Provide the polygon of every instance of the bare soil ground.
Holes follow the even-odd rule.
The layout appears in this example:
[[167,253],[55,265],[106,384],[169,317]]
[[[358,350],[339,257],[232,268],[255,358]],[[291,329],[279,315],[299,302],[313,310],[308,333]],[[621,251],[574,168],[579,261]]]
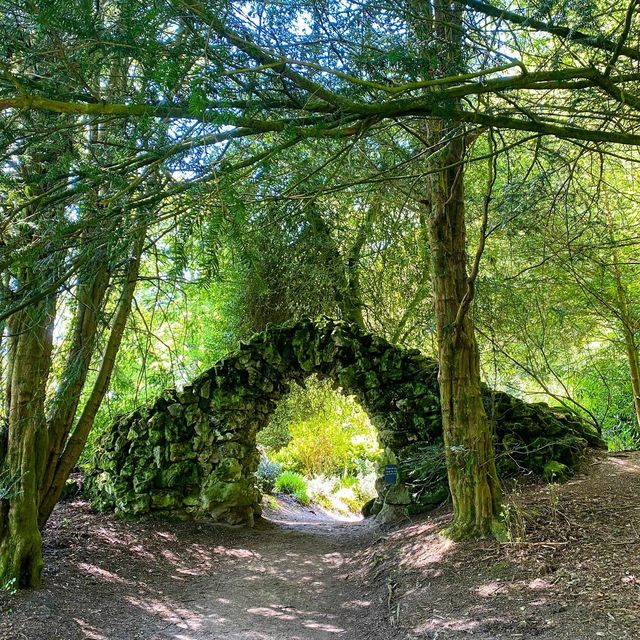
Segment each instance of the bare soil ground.
[[582,473],[563,485],[533,485],[516,490],[505,497],[514,542],[504,544],[493,542],[453,544],[438,534],[450,519],[449,513],[418,519],[385,535],[371,549],[361,552],[360,564],[370,582],[385,581],[389,590],[388,606],[391,623],[407,630],[410,638],[448,639],[472,637],[481,640],[516,638],[544,640],[640,639],[640,452],[601,455],[586,463]]
[[339,637],[359,639],[391,640],[397,637],[369,591],[351,578],[353,556],[375,533],[370,525],[358,526],[280,499],[276,510],[266,507],[265,518],[253,529],[222,527],[206,522],[123,521],[109,515],[94,514],[83,499],[59,504],[45,534],[45,557],[44,588],[31,593],[0,594],[0,640],[168,640],[317,640]]
[[381,529],[370,522],[349,523],[281,499],[277,509],[266,508],[266,518],[254,530],[225,528],[205,522],[124,521],[93,513],[82,499],[59,505],[45,533],[45,587],[29,593],[0,592],[0,640],[214,640],[312,640],[343,638],[350,640],[404,640],[408,638],[534,638],[544,640],[640,638],[640,454],[606,455],[592,461],[581,476],[557,487],[529,486],[508,496],[510,528],[519,540],[505,545],[492,542],[453,544],[438,534],[451,517],[446,511],[413,519],[391,529]]

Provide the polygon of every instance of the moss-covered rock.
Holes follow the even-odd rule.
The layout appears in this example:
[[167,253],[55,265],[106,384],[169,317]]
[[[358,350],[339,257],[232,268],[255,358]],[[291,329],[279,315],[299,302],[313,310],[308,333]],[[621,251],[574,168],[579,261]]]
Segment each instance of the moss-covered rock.
[[566,479],[570,473],[569,466],[555,460],[549,460],[544,466],[543,472],[546,480],[550,482],[557,482]]
[[402,506],[400,505],[408,506],[412,501],[408,487],[403,484],[396,484],[388,488],[384,494],[384,500],[387,504]]

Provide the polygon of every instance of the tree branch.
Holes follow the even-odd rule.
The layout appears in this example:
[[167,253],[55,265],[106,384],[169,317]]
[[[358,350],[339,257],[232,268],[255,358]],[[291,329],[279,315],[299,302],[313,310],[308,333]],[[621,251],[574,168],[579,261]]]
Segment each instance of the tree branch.
[[542,31],[585,46],[609,52],[614,54],[618,52],[616,57],[620,55],[636,60],[640,60],[640,50],[608,39],[600,35],[591,35],[569,27],[555,25],[494,6],[478,0],[462,0],[466,6],[485,15],[505,20],[511,23],[536,31]]

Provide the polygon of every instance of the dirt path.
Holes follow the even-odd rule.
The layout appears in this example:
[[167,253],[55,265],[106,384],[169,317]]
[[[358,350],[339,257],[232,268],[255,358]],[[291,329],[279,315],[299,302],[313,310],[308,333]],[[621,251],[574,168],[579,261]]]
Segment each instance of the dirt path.
[[598,640],[635,640],[640,634],[640,452],[596,457],[574,480],[558,486],[527,486],[506,497],[514,540],[506,545],[490,541],[454,544],[439,535],[451,516],[446,510],[414,518],[392,529],[380,529],[369,523],[346,523],[283,502],[255,529],[228,529],[208,523],[126,522],[91,512],[84,500],[59,505],[45,536],[45,587],[29,594],[0,592],[0,640],[340,640],[473,639]]
[[333,638],[388,640],[402,637],[386,623],[384,599],[376,589],[372,592],[353,576],[352,554],[376,539],[377,531],[367,524],[341,522],[324,515],[281,503],[281,509],[268,512],[269,519],[253,530],[223,528],[206,523],[121,522],[112,517],[93,514],[82,500],[59,506],[46,536],[45,588],[28,594],[0,594],[0,639],[5,640],[72,640],[81,639],[107,640],[160,639],[193,640],[319,640]]

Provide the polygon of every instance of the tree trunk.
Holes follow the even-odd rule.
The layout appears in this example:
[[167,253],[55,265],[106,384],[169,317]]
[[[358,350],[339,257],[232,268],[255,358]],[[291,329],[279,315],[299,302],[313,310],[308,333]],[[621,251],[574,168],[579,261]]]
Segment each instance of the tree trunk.
[[314,202],[307,209],[306,214],[317,244],[322,250],[326,262],[331,268],[334,279],[335,300],[340,312],[342,319],[355,324],[366,330],[364,315],[364,308],[360,280],[360,265],[361,253],[367,239],[373,223],[380,215],[379,204],[371,205],[367,211],[365,219],[360,226],[353,244],[349,246],[343,255],[329,227]]
[[75,426],[73,433],[69,438],[60,454],[55,457],[49,482],[41,487],[38,520],[40,528],[44,527],[60,496],[70,472],[76,464],[86,442],[87,438],[103,399],[108,389],[116,358],[130,312],[138,277],[146,230],[142,229],[138,234],[124,276],[124,280],[112,323],[112,327],[105,349],[97,378]]
[[638,352],[638,348],[635,341],[633,333],[625,327],[624,335],[630,374],[636,419],[637,423],[636,436],[640,440],[640,358]]
[[[464,164],[465,146],[464,131],[454,131],[446,121],[432,119],[421,138],[433,152],[429,160],[430,176],[424,201],[428,223],[432,271],[431,276],[437,331],[440,393],[444,441],[449,484],[453,502],[454,518],[448,534],[455,539],[502,535],[499,520],[501,493],[496,471],[492,435],[482,401],[478,348],[472,319],[468,311],[473,300],[476,271],[470,279],[467,273],[464,192]],[[462,18],[464,7],[460,3],[444,0],[425,2],[415,0],[409,4],[412,10],[409,18],[425,60],[436,59],[442,77],[464,73]]]
[[77,301],[72,340],[67,360],[61,374],[57,392],[47,422],[47,428],[49,436],[49,453],[40,489],[41,497],[49,491],[55,472],[59,457],[64,447],[74,420],[87,377],[98,338],[98,318],[102,311],[109,285],[109,276],[106,255],[100,254],[80,273],[76,296]]
[[636,436],[640,439],[640,357],[634,331],[634,321],[630,308],[629,295],[624,283],[614,236],[610,224],[609,234],[613,249],[612,254],[614,266],[613,270],[616,284],[617,303],[618,313],[622,328],[631,381],[635,413],[637,424]]
[[445,143],[446,147],[436,154],[436,171],[431,182],[430,246],[432,261],[432,280],[438,339],[439,379],[443,427],[449,484],[453,501],[454,517],[449,533],[453,538],[480,537],[499,534],[498,519],[500,507],[500,489],[496,472],[492,436],[482,402],[479,365],[479,355],[472,319],[468,313],[460,311],[470,286],[466,266],[466,239],[463,176],[464,141],[459,137]]
[[48,443],[44,412],[45,390],[51,359],[52,333],[54,313],[54,301],[47,299],[12,316],[7,324],[10,344],[11,378],[9,405],[9,425],[5,457],[0,468],[4,489],[0,499],[0,587],[10,584],[20,588],[34,587],[40,584],[42,565],[41,537],[38,525],[38,487],[44,464]]
[[376,202],[368,207],[365,218],[360,225],[355,239],[352,245],[348,248],[344,266],[346,287],[342,297],[341,309],[345,317],[365,330],[367,329],[364,318],[364,305],[360,277],[362,251],[371,233],[373,225],[381,216],[381,207],[380,202]]
[[[1,473],[3,461],[6,454],[8,434],[8,423],[10,376],[9,363],[6,346],[2,348],[9,341],[5,335],[6,325],[6,320],[0,321],[0,473]],[[0,285],[0,291],[2,291],[2,297],[0,297],[0,302],[5,303],[5,292],[8,292],[7,276],[4,273]],[[2,481],[0,475],[0,488]]]

